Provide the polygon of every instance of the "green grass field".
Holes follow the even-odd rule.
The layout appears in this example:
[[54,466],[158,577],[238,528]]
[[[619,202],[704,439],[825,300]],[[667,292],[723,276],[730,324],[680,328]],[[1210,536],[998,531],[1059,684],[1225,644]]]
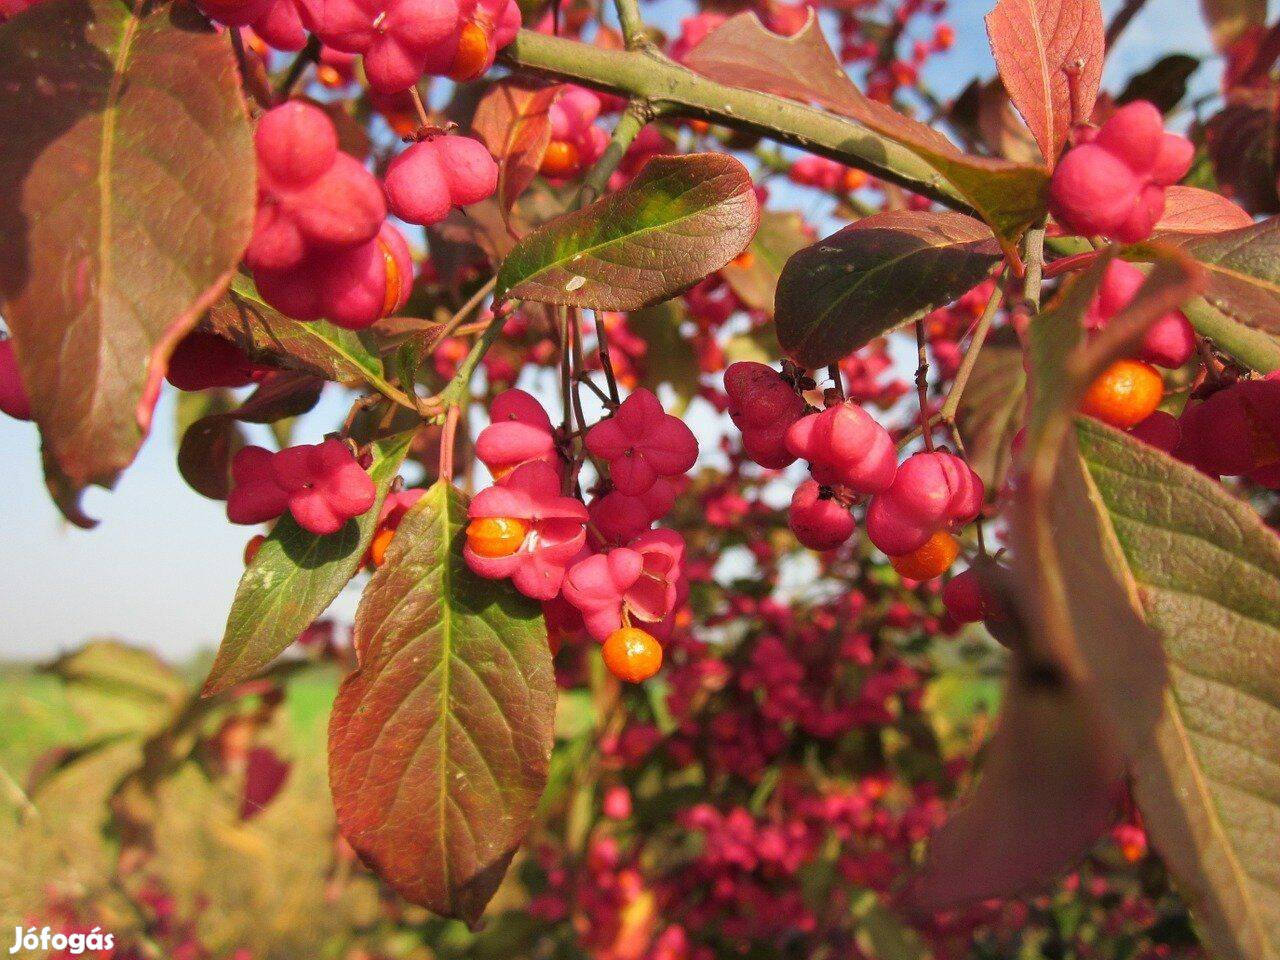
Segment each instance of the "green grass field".
[[[185,765],[159,792],[155,858],[144,870],[176,895],[180,915],[197,916],[202,941],[219,956],[239,944],[254,944],[256,958],[320,958],[342,940],[342,932],[375,920],[378,914],[372,884],[356,881],[335,892],[330,882],[332,817],[324,762],[325,723],[337,685],[336,673],[310,669],[291,680],[285,707],[263,738],[293,765],[282,793],[253,820],[240,821],[235,784],[211,782],[194,763]],[[111,711],[100,705],[85,703],[59,679],[26,666],[0,667],[0,843],[7,853],[0,861],[0,930],[39,920],[51,889],[92,902],[126,927],[134,922],[113,884],[114,847],[104,834],[106,799],[123,773],[138,761],[140,738],[129,736],[51,777],[28,797],[29,780],[49,751],[86,743]]]

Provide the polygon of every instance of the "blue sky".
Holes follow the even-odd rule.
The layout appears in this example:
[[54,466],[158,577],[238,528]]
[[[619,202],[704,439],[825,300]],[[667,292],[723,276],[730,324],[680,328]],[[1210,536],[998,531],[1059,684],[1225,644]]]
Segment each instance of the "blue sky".
[[[6,587],[0,594],[0,659],[43,659],[95,636],[115,636],[142,643],[176,659],[217,643],[242,568],[241,552],[251,530],[226,523],[221,504],[206,499],[188,489],[174,469],[173,395],[165,393],[156,416],[156,431],[113,493],[92,489],[85,498],[88,512],[102,521],[96,530],[84,532],[64,524],[44,493],[35,427],[0,416],[0,462],[8,463],[8,503],[0,518],[0,580]],[[1125,79],[1170,51],[1206,55],[1210,45],[1193,0],[1151,0],[1113,50],[1105,81],[1115,91]],[[938,94],[952,95],[977,72],[989,77],[994,71],[981,21],[993,0],[953,0],[947,18],[957,29],[957,47],[933,65],[927,79]],[[314,443],[340,419],[344,404],[336,392],[299,425],[298,440]],[[663,0],[652,8],[658,22],[666,27],[689,8],[680,0]],[[1199,93],[1213,90],[1220,68],[1211,62],[1202,67],[1193,84]],[[350,615],[356,598],[351,589],[338,601],[337,611]],[[1118,0],[1103,0],[1108,15],[1119,5]]]

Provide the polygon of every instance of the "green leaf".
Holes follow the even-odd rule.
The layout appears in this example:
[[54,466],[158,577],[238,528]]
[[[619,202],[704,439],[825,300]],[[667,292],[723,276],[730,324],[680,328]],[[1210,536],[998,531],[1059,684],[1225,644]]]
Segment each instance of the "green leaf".
[[1001,259],[1001,251],[989,229],[979,221],[961,214],[893,211],[870,216],[799,252],[787,262],[778,285],[776,306],[779,343],[801,366],[815,367],[838,361],[897,326],[952,301],[985,278],[992,266]]
[[403,520],[384,564],[369,583],[356,617],[355,640],[362,657],[359,670],[343,681],[330,723],[330,777],[340,829],[362,858],[403,896],[438,913],[476,924],[526,833],[548,777],[557,691],[540,607],[518,594],[509,583],[478,578],[465,564],[461,549],[468,504],[453,486],[437,482]]
[[683,334],[681,328],[688,315],[683,302],[674,299],[630,313],[627,318],[627,325],[630,331],[645,341],[647,349],[640,361],[640,384],[654,391],[662,383],[671,384],[679,401],[677,415],[681,413],[698,391],[700,379],[700,369],[691,339]]
[[[1159,632],[1171,683],[1154,704],[1118,686],[1112,704],[1120,713],[1143,822],[1191,908],[1206,946],[1219,958],[1267,958],[1280,954],[1280,875],[1277,871],[1276,838],[1280,823],[1280,763],[1275,752],[1280,723],[1280,540],[1248,505],[1199,472],[1134,439],[1095,422],[1081,420],[1076,430],[1095,499],[1104,512],[1136,586],[1147,621]],[[1131,661],[1147,654],[1122,647],[1098,652],[1122,663],[1107,672],[1138,669]]]
[[1160,241],[1180,248],[1204,266],[1208,274],[1207,300],[1248,327],[1270,333],[1280,333],[1280,217],[1274,217],[1252,225],[1224,232],[1187,234],[1161,233]]
[[255,207],[253,146],[231,45],[186,4],[131,7],[116,0],[49,0],[0,26],[0,263],[0,297],[42,437],[46,475],[53,495],[68,518],[83,527],[94,524],[79,508],[80,493],[91,483],[109,488],[133,458],[149,428],[156,394],[172,348],[225,288],[249,240]]
[[826,41],[816,15],[796,34],[786,37],[766,29],[753,12],[737,14],[715,30],[686,56],[684,64],[694,71],[730,86],[758,91],[819,106],[850,119],[905,148],[950,185],[951,191],[980,214],[1007,246],[1045,213],[1048,172],[1046,167],[966,155],[934,129],[864,95],[852,81]]
[[190,692],[182,678],[151,652],[114,640],[94,640],[52,662],[45,670],[64,681],[69,702],[86,725],[86,733],[92,740],[124,735],[149,735],[166,722],[186,700]]
[[967,461],[983,481],[989,496],[996,497],[1003,488],[1012,460],[1011,450],[1013,437],[1021,427],[1025,412],[1026,377],[1023,352],[1015,337],[1004,336],[1004,331],[997,331],[982,348],[956,411],[956,424],[964,441]]
[[669,297],[724,266],[746,248],[759,224],[759,205],[749,173],[738,160],[722,153],[654,157],[629,184],[588,206],[554,219],[528,235],[508,254],[499,272],[495,297],[608,310],[634,310]]
[[261,300],[250,277],[237,273],[226,293],[201,321],[203,326],[235,343],[252,358],[353,385],[367,382],[375,387],[385,384],[385,374],[381,360],[367,348],[355,333],[324,321],[300,322],[284,316]]
[[401,434],[376,442],[371,474],[377,489],[377,498],[371,510],[344,525],[338,532],[324,537],[301,529],[288,512],[280,518],[246,570],[235,595],[221,645],[204,686],[204,695],[214,694],[255,676],[300,636],[309,625],[324,612],[358,570],[365,551],[374,532],[381,504],[407,453],[412,435]]
[[784,265],[791,256],[812,242],[812,232],[807,226],[801,213],[794,211],[765,210],[761,213],[760,224],[755,236],[744,254],[727,264],[722,270],[723,278],[747,307],[772,315],[775,308],[775,294]]

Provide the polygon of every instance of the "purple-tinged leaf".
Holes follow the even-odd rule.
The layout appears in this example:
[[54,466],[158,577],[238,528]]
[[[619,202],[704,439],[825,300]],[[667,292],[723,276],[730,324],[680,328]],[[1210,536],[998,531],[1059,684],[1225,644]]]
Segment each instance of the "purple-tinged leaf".
[[951,301],[983,280],[1003,255],[992,233],[982,222],[958,213],[892,211],[867,217],[793,255],[784,268],[776,290],[776,315],[778,338],[782,348],[804,367],[815,367],[835,362],[903,323]]

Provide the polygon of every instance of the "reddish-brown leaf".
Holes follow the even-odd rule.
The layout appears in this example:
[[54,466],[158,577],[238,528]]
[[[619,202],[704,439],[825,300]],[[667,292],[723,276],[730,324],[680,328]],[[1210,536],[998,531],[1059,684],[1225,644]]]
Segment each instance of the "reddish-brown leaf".
[[1058,677],[1037,674],[1016,654],[999,725],[987,749],[980,782],[930,843],[926,863],[908,891],[907,904],[914,913],[925,916],[987,900],[1027,893],[1043,886],[1077,862],[1099,838],[1114,817],[1121,794],[1124,766],[1113,736],[1097,717],[1097,707],[1085,690]]
[[473,130],[484,142],[500,166],[497,195],[504,218],[516,200],[536,175],[550,139],[551,129],[548,111],[561,89],[557,86],[530,86],[517,80],[506,80],[493,85],[479,102],[472,123]]
[[1214,233],[1251,226],[1254,221],[1248,213],[1229,199],[1215,192],[1189,186],[1175,185],[1166,190],[1165,212],[1155,227],[1156,232],[1205,233]]
[[79,508],[80,492],[91,483],[109,487],[133,458],[150,426],[151,412],[172,347],[225,287],[249,239],[254,209],[254,165],[251,135],[231,46],[186,4],[150,6],[141,14],[114,0],[48,0],[0,27],[0,259],[0,296],[42,436],[47,481],[66,516],[81,526],[93,523]]
[[815,16],[796,34],[787,38],[766,29],[755,14],[747,12],[736,15],[714,31],[685,57],[685,65],[721,83],[816,105],[853,120],[907,149],[945,179],[962,199],[979,212],[1004,241],[1016,236],[1044,212],[1047,175],[1045,167],[966,155],[936,130],[865,96],[851,80],[829,46]]
[[1073,121],[1091,117],[1101,80],[1104,59],[1105,29],[1099,0],[1001,0],[986,18],[988,35],[1002,81],[1015,107],[1025,120],[1050,167],[1057,162]]
[[476,924],[526,833],[547,778],[557,696],[541,610],[504,582],[481,579],[471,572],[460,554],[467,502],[450,484],[436,483],[403,521],[382,566],[371,580],[356,615],[355,636],[361,667],[342,684],[330,722],[330,777],[340,829],[359,854],[403,896],[438,913]]

